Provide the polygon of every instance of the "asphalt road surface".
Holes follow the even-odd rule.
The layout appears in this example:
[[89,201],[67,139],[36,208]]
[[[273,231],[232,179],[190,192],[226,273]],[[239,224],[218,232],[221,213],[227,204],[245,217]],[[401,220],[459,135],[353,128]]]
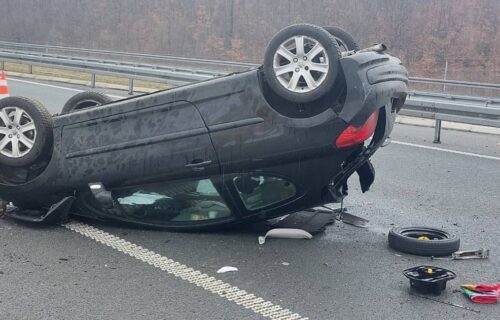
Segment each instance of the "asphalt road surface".
[[[378,151],[373,158],[377,179],[368,194],[361,194],[356,177],[350,179],[350,194],[345,203],[350,212],[370,220],[370,227],[363,229],[339,223],[328,228],[325,233],[308,240],[271,239],[262,246],[257,243],[257,233],[239,231],[212,233],[176,233],[149,230],[85,221],[85,226],[78,225],[83,235],[62,226],[41,226],[22,223],[8,219],[0,220],[0,319],[262,319],[271,302],[276,310],[289,309],[288,316],[281,319],[303,318],[316,319],[498,319],[498,305],[473,305],[457,290],[462,283],[494,283],[500,281],[500,136],[443,130],[441,146],[432,144],[433,129],[401,125],[397,125],[392,137],[395,142]],[[448,289],[437,300],[471,308],[481,313],[414,296],[410,291],[408,282],[400,273],[406,268],[431,263],[428,258],[401,254],[387,248],[387,232],[393,225],[400,226],[424,225],[444,228],[461,236],[462,249],[490,248],[490,260],[452,261],[432,262],[456,272],[458,278],[448,283]],[[55,113],[81,87],[61,88],[11,80],[11,94],[37,98]],[[262,299],[255,302],[260,308],[242,307],[228,291],[199,286],[203,274],[219,279],[217,286],[228,284]],[[238,272],[219,274],[215,272],[224,265],[238,267]],[[190,270],[189,277],[182,274],[188,266],[200,273]],[[127,246],[111,235],[131,242]],[[124,92],[109,92],[117,96],[127,96]],[[139,260],[147,254],[150,263]],[[276,315],[269,310],[270,318],[279,319]],[[99,230],[112,234],[102,236]],[[98,229],[90,231],[88,224]],[[166,267],[161,262],[170,261]]]

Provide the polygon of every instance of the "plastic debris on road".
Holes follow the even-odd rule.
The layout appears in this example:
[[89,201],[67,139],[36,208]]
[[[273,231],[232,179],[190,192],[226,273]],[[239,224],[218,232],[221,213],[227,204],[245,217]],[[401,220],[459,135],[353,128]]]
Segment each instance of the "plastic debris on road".
[[312,239],[312,235],[308,232],[304,230],[300,229],[288,228],[275,228],[277,229],[272,229],[267,232],[265,236],[259,236],[258,239],[259,244],[262,245],[265,243],[267,238],[276,238],[299,239]]
[[235,267],[229,266],[225,266],[221,268],[216,272],[218,273],[235,272],[239,270]]
[[423,265],[408,269],[403,271],[403,275],[410,280],[410,284],[411,288],[415,289],[421,293],[428,294],[430,293],[438,295],[444,290],[446,289],[446,285],[447,281],[454,279],[457,275],[452,271],[439,267],[430,266],[426,265]]

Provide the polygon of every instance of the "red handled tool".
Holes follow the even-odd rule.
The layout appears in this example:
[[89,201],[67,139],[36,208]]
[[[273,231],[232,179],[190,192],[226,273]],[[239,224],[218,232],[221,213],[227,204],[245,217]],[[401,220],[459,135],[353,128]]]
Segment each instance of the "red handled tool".
[[480,285],[469,284],[461,285],[461,287],[463,292],[471,301],[475,303],[486,304],[497,303],[500,299],[500,284],[488,285],[490,284],[478,284]]

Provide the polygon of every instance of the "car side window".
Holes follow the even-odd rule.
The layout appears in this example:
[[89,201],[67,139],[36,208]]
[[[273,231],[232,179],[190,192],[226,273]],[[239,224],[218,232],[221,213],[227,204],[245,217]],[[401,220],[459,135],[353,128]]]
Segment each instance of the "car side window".
[[273,205],[294,197],[297,193],[296,185],[287,180],[282,178],[270,176],[254,175],[247,175],[243,176],[238,176],[233,179],[233,182],[246,209],[252,211]]
[[127,218],[131,218],[146,223],[191,222],[195,223],[210,220],[216,220],[231,217],[231,212],[210,179],[205,179],[201,180],[176,183],[161,183],[137,186],[112,191],[115,200],[119,205],[122,214]]

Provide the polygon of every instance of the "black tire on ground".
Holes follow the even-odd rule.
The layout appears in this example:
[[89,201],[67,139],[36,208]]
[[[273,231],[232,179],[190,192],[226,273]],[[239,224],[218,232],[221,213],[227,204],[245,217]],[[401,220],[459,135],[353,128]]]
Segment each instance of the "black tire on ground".
[[[0,164],[12,167],[24,167],[32,165],[47,158],[52,151],[53,137],[53,126],[52,117],[45,107],[38,101],[22,97],[7,97],[0,100],[0,111],[1,115],[0,126],[5,132],[0,132]],[[2,141],[16,134],[20,138],[17,142],[11,141],[4,146]],[[22,110],[21,116],[19,120],[15,120],[15,115],[18,110]],[[16,143],[19,155],[15,156],[13,143]],[[24,125],[28,130],[22,131]],[[13,131],[15,126],[17,130],[15,134]],[[25,142],[31,144],[30,148]],[[30,129],[27,128],[31,124]]]
[[66,114],[75,111],[102,105],[109,103],[113,101],[110,97],[105,94],[99,92],[93,91],[82,92],[77,94],[69,99],[64,105],[61,113]]
[[[394,249],[406,253],[423,256],[447,256],[459,250],[460,246],[460,240],[457,235],[449,233],[449,232],[439,229],[423,227],[404,227],[402,228],[395,228],[391,229],[388,235],[389,246]],[[423,237],[423,239],[418,239],[419,237]]]
[[[331,90],[338,74],[341,55],[339,47],[334,37],[321,27],[309,24],[296,24],[283,29],[274,36],[267,47],[264,59],[264,72],[267,83],[274,92],[283,98],[291,102],[300,103],[306,103],[319,99]],[[304,49],[305,56],[313,47],[312,43],[317,42],[325,49],[321,53],[311,56],[309,60],[298,60],[304,56],[296,53],[294,37],[305,36]],[[289,44],[288,52],[292,54],[287,58],[276,53],[283,44]],[[275,61],[277,66],[285,67],[289,64],[291,70],[284,73],[280,76],[277,75],[275,69]],[[328,59],[328,65],[325,71],[318,71],[312,70],[313,63],[320,64],[324,64]],[[310,74],[315,82],[320,82],[317,86],[309,85],[302,74]],[[298,83],[293,90],[285,87],[286,83],[295,83],[294,73]],[[294,56],[298,58],[295,62],[293,60]]]
[[325,26],[327,27],[322,27],[327,31],[331,34],[331,35],[335,37],[342,52],[343,51],[349,51],[353,50],[357,51],[361,49],[360,48],[358,44],[354,38],[347,32],[341,28],[340,27],[332,26]]

